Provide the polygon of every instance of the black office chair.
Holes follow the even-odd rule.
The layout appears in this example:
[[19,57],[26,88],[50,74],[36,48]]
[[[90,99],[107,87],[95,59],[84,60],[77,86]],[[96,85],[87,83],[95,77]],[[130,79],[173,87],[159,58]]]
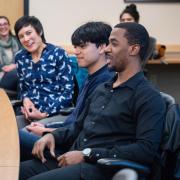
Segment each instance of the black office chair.
[[179,180],[180,178],[180,106],[176,103],[174,98],[170,95],[165,93],[161,93],[162,96],[166,103],[166,117],[163,136],[162,141],[160,147],[160,160],[158,161],[154,161],[154,162],[151,169],[150,168],[135,162],[125,160],[121,159],[102,159],[98,160],[98,163],[100,167],[112,168],[119,169],[130,168],[134,170],[138,173],[139,177],[143,177],[143,179],[154,180]]

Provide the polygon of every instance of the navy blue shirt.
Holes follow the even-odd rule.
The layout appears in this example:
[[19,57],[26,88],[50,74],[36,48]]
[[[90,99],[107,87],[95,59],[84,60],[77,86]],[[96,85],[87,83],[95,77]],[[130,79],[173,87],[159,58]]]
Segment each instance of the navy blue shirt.
[[85,102],[86,100],[95,89],[97,86],[109,80],[113,77],[115,73],[108,70],[107,65],[106,65],[94,73],[90,75],[88,75],[87,79],[86,79],[83,87],[82,87],[78,96],[77,103],[75,108],[71,114],[66,120],[63,124],[60,122],[54,122],[46,124],[46,127],[51,128],[57,128],[63,126],[63,127],[72,123],[77,119],[79,115],[82,111],[85,105]]
[[31,53],[24,49],[17,53],[15,59],[17,66],[17,70],[19,79],[20,91],[20,98],[23,99],[27,97],[33,102],[35,106],[39,111],[48,113],[50,115],[54,114],[59,112],[61,108],[70,106],[72,99],[74,85],[73,78],[74,74],[72,69],[72,65],[68,56],[66,52],[62,49],[51,44],[47,44],[42,53],[41,57],[39,61],[35,63],[32,58]]
[[82,150],[85,148],[92,148],[92,152],[89,158],[90,161],[95,162],[101,158],[121,158],[135,161],[140,163],[147,164],[152,163],[154,158],[157,153],[160,143],[165,115],[165,104],[160,94],[144,76],[142,72],[139,72],[121,85],[117,87],[113,88],[114,79],[110,82],[100,85],[91,95],[86,102],[85,108],[83,110],[74,125],[70,128],[58,129],[51,133],[55,136],[56,145],[61,147],[65,146],[70,148],[70,150]]

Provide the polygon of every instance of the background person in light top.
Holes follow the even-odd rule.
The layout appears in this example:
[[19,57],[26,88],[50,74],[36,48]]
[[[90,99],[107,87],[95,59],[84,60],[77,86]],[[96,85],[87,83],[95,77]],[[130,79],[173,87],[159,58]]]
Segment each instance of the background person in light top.
[[20,49],[20,44],[19,44],[17,39],[16,38],[12,33],[10,29],[10,23],[9,19],[5,16],[0,16],[0,87],[6,89],[16,91],[17,89],[18,80],[17,76],[16,67],[14,60],[15,53]]

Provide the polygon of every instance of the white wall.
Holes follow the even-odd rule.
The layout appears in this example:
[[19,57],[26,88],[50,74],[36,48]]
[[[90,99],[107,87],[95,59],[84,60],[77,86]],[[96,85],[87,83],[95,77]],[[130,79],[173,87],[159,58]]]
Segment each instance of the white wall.
[[[122,0],[29,0],[30,4],[29,9],[29,14],[37,16],[41,21],[44,27],[46,37],[47,41],[53,43],[58,44],[69,44],[71,43],[70,39],[73,32],[77,27],[88,21],[95,20],[103,21],[108,23],[112,25],[112,26],[118,23],[119,16],[120,12],[124,9],[127,4]],[[156,37],[159,43],[170,44],[180,44],[180,3],[136,3],[137,7],[140,13],[140,23],[144,25],[148,30],[151,36]]]

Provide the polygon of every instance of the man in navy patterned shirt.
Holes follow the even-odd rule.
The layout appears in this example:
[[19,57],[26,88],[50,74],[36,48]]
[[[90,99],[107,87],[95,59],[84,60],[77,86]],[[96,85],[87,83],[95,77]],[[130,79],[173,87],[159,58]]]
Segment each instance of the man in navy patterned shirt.
[[47,118],[45,117],[51,116],[59,112],[62,108],[70,106],[72,101],[73,89],[74,84],[73,79],[74,74],[72,69],[70,60],[68,56],[64,50],[60,48],[46,42],[44,37],[44,33],[42,25],[36,17],[32,16],[23,16],[16,22],[15,27],[15,32],[18,39],[24,48],[24,49],[18,52],[15,58],[19,80],[20,92],[20,97],[23,101],[23,106],[21,110],[26,120],[27,121],[23,121],[23,118],[18,118],[18,124],[19,128],[21,128],[35,119],[37,120]]

